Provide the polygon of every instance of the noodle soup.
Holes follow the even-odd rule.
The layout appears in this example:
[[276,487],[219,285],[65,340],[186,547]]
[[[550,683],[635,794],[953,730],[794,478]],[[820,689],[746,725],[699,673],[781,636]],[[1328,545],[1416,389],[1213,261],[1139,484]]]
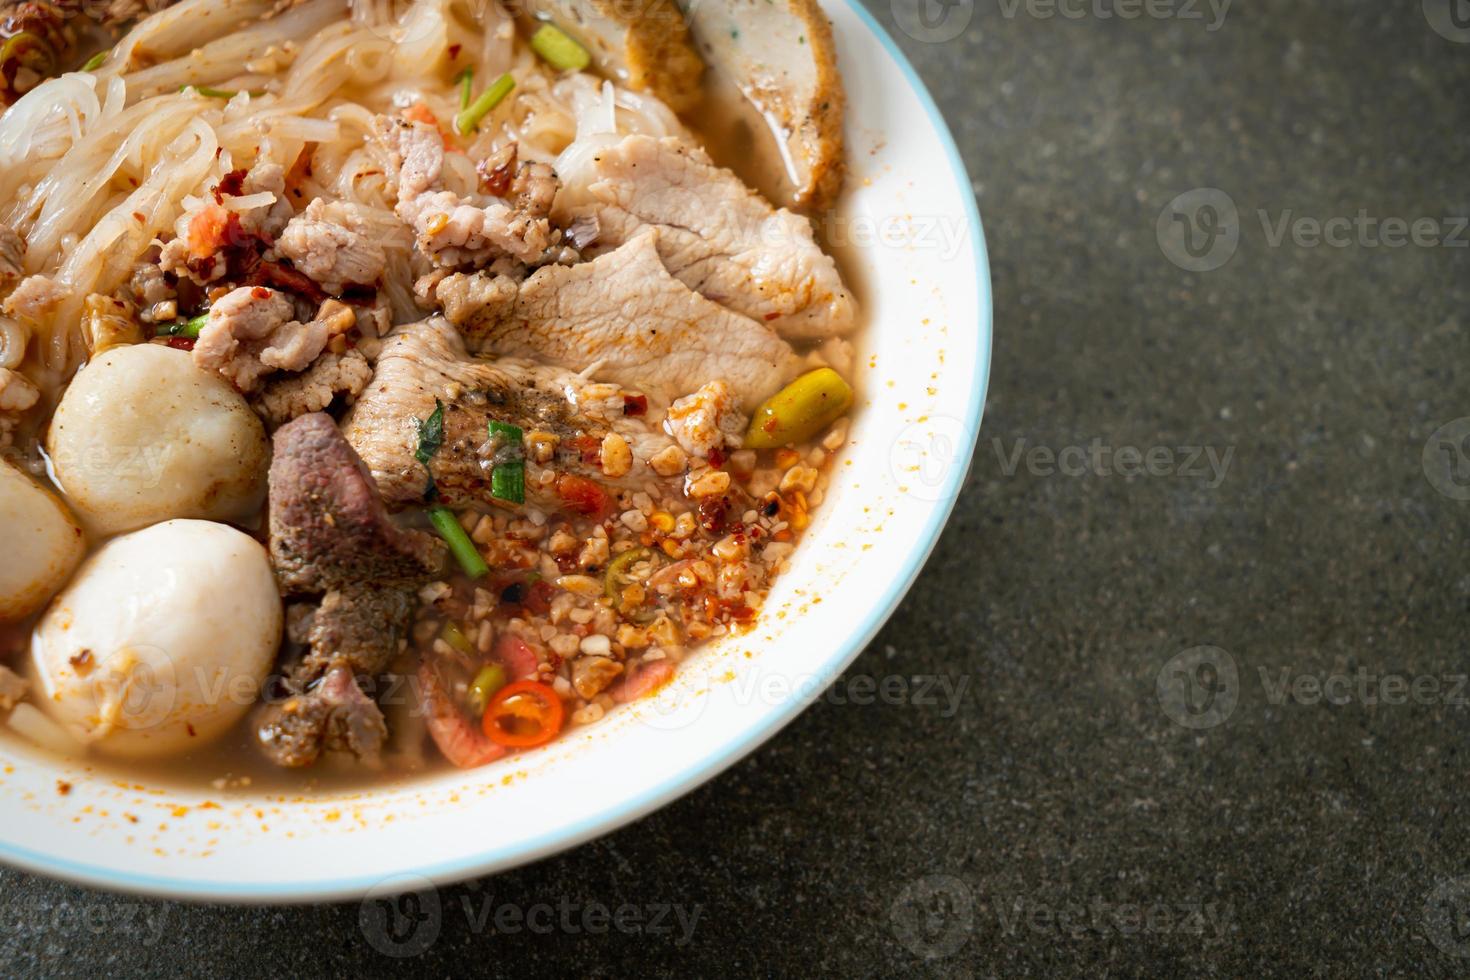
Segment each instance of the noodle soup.
[[[810,522],[847,433],[859,305],[815,232],[843,163],[829,123],[842,94],[819,10],[801,2],[741,16],[786,18],[809,37],[789,91],[774,92],[701,38],[702,22],[656,2],[641,21],[558,25],[488,3],[274,4],[189,0],[141,19],[101,53],[47,44],[87,68],[35,81],[0,119],[0,428],[7,455],[0,504],[20,559],[0,580],[0,697],[10,734],[59,753],[215,784],[303,784],[410,775],[441,765],[475,768],[543,745],[659,689],[702,644],[750,628]],[[764,144],[755,153],[724,137],[735,118]],[[750,128],[796,108],[823,123]]]

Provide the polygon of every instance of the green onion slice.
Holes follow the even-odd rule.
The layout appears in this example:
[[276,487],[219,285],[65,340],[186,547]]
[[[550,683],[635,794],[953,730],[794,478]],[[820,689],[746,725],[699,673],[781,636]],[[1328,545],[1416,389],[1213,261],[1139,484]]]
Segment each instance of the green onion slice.
[[209,315],[207,312],[190,319],[181,319],[176,322],[159,326],[156,331],[158,335],[184,337],[194,339],[198,338],[201,330],[208,320]]
[[533,50],[544,60],[555,68],[562,71],[582,71],[590,65],[591,57],[585,48],[559,28],[551,24],[543,24],[532,37],[530,43]]
[[[239,90],[229,90],[197,85],[185,85],[180,87],[179,92],[185,92],[192,89],[199,95],[211,98],[230,99],[241,93]],[[247,94],[253,97],[259,97],[265,94],[264,90],[249,90]]]
[[94,71],[102,65],[106,61],[111,49],[106,49],[96,53],[85,63],[81,66],[81,71],[88,72]]
[[441,401],[436,398],[435,409],[428,418],[418,423],[418,444],[415,451],[415,458],[427,468],[432,458],[442,446],[444,439],[444,407]]
[[475,652],[475,648],[459,627],[451,621],[446,620],[443,625],[440,636],[452,648],[463,654],[470,655]]
[[460,108],[461,112],[469,108],[472,98],[473,68],[466,68],[459,76],[457,80],[460,90]]
[[[511,503],[522,504],[525,500],[525,471],[524,458],[518,455],[513,459],[509,459],[494,466],[491,473],[491,495],[497,499]],[[519,427],[491,419],[487,425],[491,440],[501,446],[523,446],[523,431]]]
[[488,424],[489,436],[502,444],[521,444],[524,438],[522,429],[512,424],[491,419]]
[[507,682],[507,676],[504,667],[498,664],[489,664],[482,668],[476,675],[469,689],[469,698],[476,714],[483,714],[490,700]]
[[444,439],[444,405],[436,398],[435,409],[428,418],[418,423],[418,443],[415,450],[415,457],[423,466],[426,472],[427,482],[425,493],[425,501],[434,501],[437,492],[430,464],[432,458],[442,446]]
[[455,129],[461,134],[466,134],[477,129],[481,120],[501,102],[515,87],[514,77],[507,73],[502,75],[477,98],[455,117]]
[[510,503],[521,504],[525,503],[524,462],[499,466],[492,471],[491,492],[494,498]]
[[449,508],[442,506],[434,506],[429,509],[428,514],[430,522],[449,547],[450,551],[465,573],[472,579],[482,578],[490,569],[475,545]]

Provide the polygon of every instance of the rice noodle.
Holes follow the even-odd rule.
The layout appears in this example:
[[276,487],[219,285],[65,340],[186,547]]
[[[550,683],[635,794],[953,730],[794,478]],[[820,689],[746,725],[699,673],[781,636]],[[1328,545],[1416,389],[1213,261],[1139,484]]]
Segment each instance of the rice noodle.
[[342,18],[346,8],[344,0],[309,0],[283,14],[203,44],[196,50],[189,50],[181,57],[129,74],[126,78],[130,95],[137,96],[175,90],[185,85],[214,85],[229,88],[232,78],[246,69],[247,64],[268,48],[310,36]]
[[[13,200],[20,183],[37,163],[58,158],[104,115],[104,107],[96,95],[97,78],[80,73],[69,73],[45,82],[30,91],[0,118],[0,200]],[[114,100],[108,99],[108,108],[115,109]]]
[[184,0],[179,3],[145,18],[119,42],[99,73],[106,75],[122,70],[131,65],[140,51],[146,51],[152,61],[180,57],[248,21],[265,15],[274,7],[274,0]]
[[29,703],[20,703],[14,707],[6,723],[9,728],[39,747],[63,754],[74,754],[80,745],[63,727]]
[[230,197],[224,199],[222,204],[225,209],[230,211],[243,212],[259,207],[270,207],[276,202],[276,194],[267,191],[249,195]]
[[23,323],[8,317],[0,316],[0,368],[16,370],[24,359],[30,336],[30,331]]

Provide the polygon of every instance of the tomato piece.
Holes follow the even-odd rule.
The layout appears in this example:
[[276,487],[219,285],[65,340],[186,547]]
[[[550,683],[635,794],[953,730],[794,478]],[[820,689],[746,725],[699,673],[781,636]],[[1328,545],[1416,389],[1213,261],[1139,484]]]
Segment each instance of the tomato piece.
[[189,221],[187,239],[193,258],[208,259],[220,250],[238,241],[238,216],[216,204],[210,204],[198,211]]
[[437,128],[439,127],[439,120],[430,108],[422,102],[417,102],[403,111],[403,117],[409,120],[422,123]]
[[483,733],[494,742],[505,747],[526,748],[540,746],[552,740],[560,731],[564,723],[565,709],[561,699],[550,686],[536,681],[521,680],[504,687],[491,699],[483,717]]
[[563,474],[557,479],[556,490],[558,495],[573,511],[590,516],[602,516],[607,505],[607,494],[596,482],[573,474]]

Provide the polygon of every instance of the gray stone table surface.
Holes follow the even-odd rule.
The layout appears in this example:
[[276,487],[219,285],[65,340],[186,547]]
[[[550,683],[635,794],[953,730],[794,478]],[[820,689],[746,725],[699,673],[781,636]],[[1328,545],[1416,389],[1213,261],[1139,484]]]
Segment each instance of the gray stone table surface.
[[[423,975],[666,976],[748,975],[1039,976],[1465,975],[1470,969],[1470,844],[1466,530],[1470,525],[1470,395],[1464,326],[1470,295],[1470,33],[1439,0],[962,0],[916,18],[913,0],[873,8],[914,62],[954,128],[986,223],[996,291],[996,352],[983,433],[955,515],[910,597],[844,678],[936,677],[962,692],[956,704],[820,702],[753,756],[698,791],[611,837],[497,878],[441,891],[439,936],[415,959],[385,957],[379,907],[201,908],[104,895],[19,873],[0,871],[0,961],[9,975],[359,976],[401,967]],[[644,920],[593,935],[600,907],[633,906]],[[543,904],[551,931],[493,927]]]

